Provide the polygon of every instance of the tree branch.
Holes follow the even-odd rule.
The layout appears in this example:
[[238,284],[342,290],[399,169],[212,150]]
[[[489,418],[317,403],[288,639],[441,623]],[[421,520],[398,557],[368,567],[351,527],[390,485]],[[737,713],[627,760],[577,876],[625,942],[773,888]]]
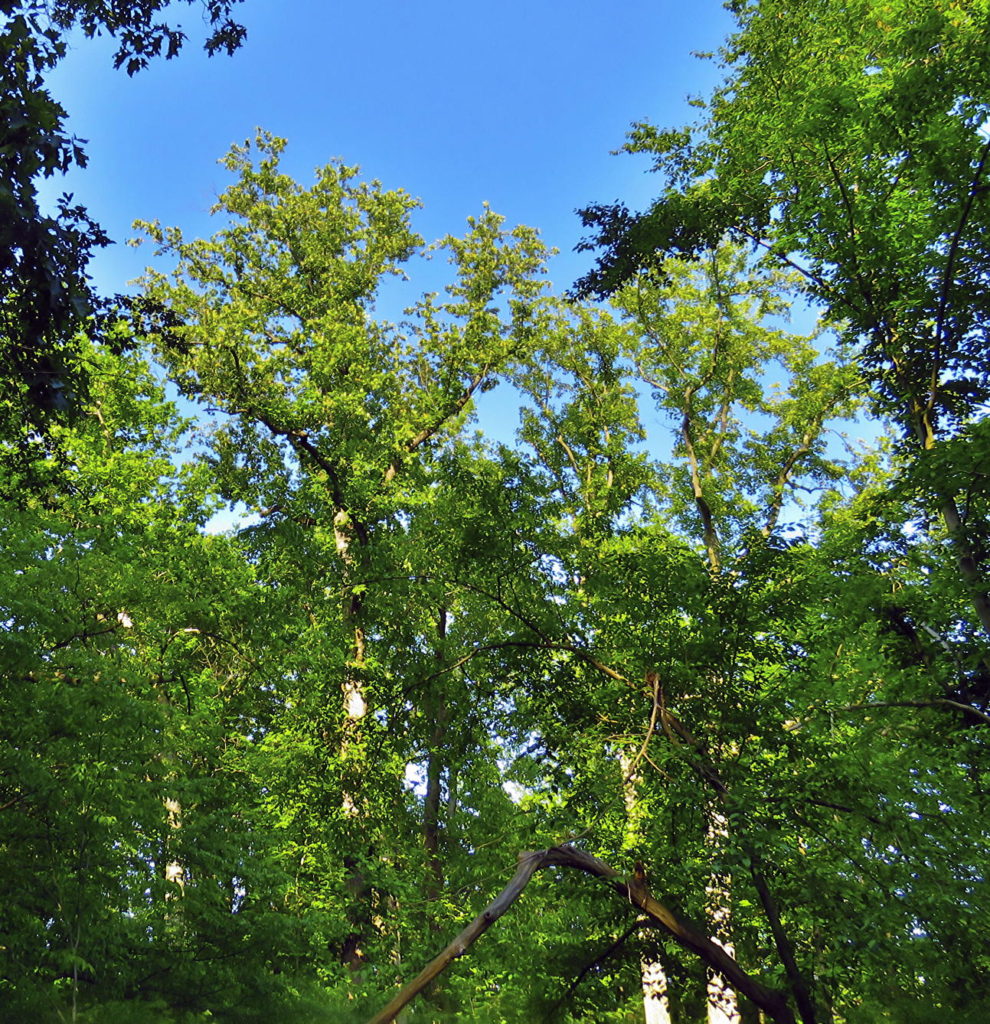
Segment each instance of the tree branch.
[[971,705],[946,698],[937,698],[927,701],[896,701],[872,702],[848,705],[835,710],[848,711],[902,707],[924,708],[941,706],[948,707],[970,714],[982,722],[990,724],[990,715]]
[[634,777],[640,764],[645,756],[650,742],[656,730],[657,720],[661,710],[661,685],[658,673],[652,670],[646,673],[645,681],[652,687],[652,705],[650,717],[645,737],[639,751],[634,758],[623,782],[623,787],[629,784]]
[[[473,376],[465,389],[431,424],[425,427],[404,445],[405,454],[410,454],[439,432],[447,422],[463,410],[487,375],[489,369],[487,365],[481,372]],[[402,457],[397,455],[388,467],[384,476],[384,483],[389,483],[393,480],[402,468]]]
[[519,897],[536,871],[552,866],[572,868],[605,880],[623,898],[665,929],[681,947],[697,955],[712,969],[723,976],[727,982],[745,995],[776,1024],[795,1024],[794,1015],[783,994],[764,986],[747,973],[724,949],[693,928],[652,897],[643,886],[634,884],[604,862],[583,851],[565,845],[543,850],[520,853],[516,874],[501,892],[469,925],[380,1011],[366,1024],[390,1024],[407,1004],[417,995],[453,961],[466,953],[469,948]]
[[521,894],[536,871],[545,866],[544,861],[546,850],[520,853],[516,874],[504,888],[467,927],[460,932],[416,977],[402,988],[383,1009],[368,1020],[367,1024],[390,1024],[406,1005],[421,992],[456,959],[464,955],[471,946],[499,917],[503,915]]

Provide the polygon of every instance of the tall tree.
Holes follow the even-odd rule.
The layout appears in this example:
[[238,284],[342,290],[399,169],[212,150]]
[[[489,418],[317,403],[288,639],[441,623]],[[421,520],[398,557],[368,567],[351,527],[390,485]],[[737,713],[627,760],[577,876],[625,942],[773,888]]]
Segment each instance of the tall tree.
[[[383,1020],[503,913],[539,865],[567,866],[615,880],[632,915],[639,907],[673,939],[664,956],[674,1010],[693,1020],[705,1014],[705,980],[694,967],[696,956],[737,991],[744,1014],[754,1002],[775,1020],[851,1018],[884,960],[902,965],[899,985],[934,1002],[967,1013],[979,1000],[935,979],[947,935],[938,913],[919,928],[910,921],[935,899],[933,869],[964,891],[971,863],[983,861],[986,833],[950,818],[933,846],[915,810],[946,751],[942,737],[919,744],[917,715],[959,714],[961,702],[930,697],[930,674],[909,663],[910,632],[892,646],[881,610],[895,591],[914,608],[919,577],[900,558],[904,505],[877,504],[883,481],[880,458],[844,468],[826,448],[826,426],[855,412],[856,365],[817,354],[810,339],[787,335],[773,319],[784,311],[772,277],[754,274],[737,252],[722,250],[698,266],[668,263],[665,284],[647,277],[620,297],[627,324],[578,320],[575,348],[556,348],[557,370],[530,369],[520,378],[535,405],[523,433],[540,457],[559,528],[540,537],[557,611],[542,642],[555,654],[511,700],[532,741],[511,771],[529,782],[529,802],[573,842],[524,857],[510,886],[376,1019]],[[610,959],[584,952],[576,980],[607,976],[627,1006],[636,988],[621,981],[640,969],[635,921],[607,922],[592,904],[570,912]],[[634,373],[650,379],[658,407],[673,423],[673,459],[644,478],[653,487],[652,516],[632,515],[627,497],[642,493],[643,464],[635,459]],[[981,710],[972,708],[936,797],[961,809],[981,800],[973,770]],[[723,880],[714,909],[727,910],[733,954],[710,943],[696,924],[709,912],[713,874]],[[639,816],[635,849],[630,849],[625,786],[635,765]],[[799,512],[790,496],[798,486],[820,492],[823,503],[803,513],[804,528],[786,525]],[[605,1020],[617,1003],[571,994],[576,1014]],[[850,902],[869,923],[871,942],[857,942],[850,930]],[[587,850],[606,860],[629,857],[625,872],[586,859]],[[959,612],[955,604],[928,622],[936,633]],[[936,669],[946,686],[956,671],[945,661]],[[646,885],[631,861],[644,861]],[[710,515],[697,510],[699,488]]]
[[635,125],[627,149],[651,155],[663,181],[662,194],[647,212],[633,215],[623,206],[591,206],[582,215],[595,233],[585,246],[600,249],[598,266],[577,285],[584,294],[613,292],[639,268],[669,254],[699,254],[727,233],[801,275],[807,295],[823,307],[861,358],[878,410],[896,422],[926,484],[921,509],[939,515],[956,553],[958,571],[985,637],[990,631],[990,598],[985,551],[987,495],[984,476],[973,468],[972,456],[987,449],[981,410],[990,395],[985,355],[988,203],[990,88],[986,57],[990,43],[990,13],[982,0],[931,3],[872,0],[850,5],[744,0],[731,5],[739,26],[720,54],[726,81],[703,106],[702,120],[687,129],[665,131],[648,124]]
[[[309,524],[309,587],[316,585],[342,602],[329,646],[341,663],[326,675],[310,707],[320,709],[312,725],[339,785],[341,843],[355,846],[345,854],[356,919],[339,947],[342,959],[358,968],[371,930],[367,865],[373,848],[352,825],[401,780],[376,775],[367,747],[379,720],[368,712],[391,713],[373,666],[382,659],[369,648],[380,603],[373,580],[395,574],[388,538],[401,531],[412,493],[429,483],[423,468],[463,422],[475,394],[489,387],[527,349],[542,288],[544,250],[532,230],[503,231],[501,219],[486,209],[463,238],[442,241],[456,272],[443,302],[428,294],[410,311],[411,321],[400,327],[374,319],[373,304],[381,282],[424,246],[408,222],[416,201],[405,193],[357,181],[356,169],[334,164],[318,169],[316,184],[304,189],[278,169],[284,141],[261,135],[256,161],[249,146],[233,148],[225,163],[238,179],[220,198],[215,209],[231,222],[210,240],[186,242],[177,230],[146,225],[162,251],[179,257],[174,279],[150,273],[146,293],[152,303],[169,308],[178,325],[159,337],[159,355],[186,394],[228,415],[211,439],[228,497],[262,510],[268,520]],[[435,598],[429,614],[444,615],[442,598]],[[347,636],[345,653],[339,647],[340,630]]]

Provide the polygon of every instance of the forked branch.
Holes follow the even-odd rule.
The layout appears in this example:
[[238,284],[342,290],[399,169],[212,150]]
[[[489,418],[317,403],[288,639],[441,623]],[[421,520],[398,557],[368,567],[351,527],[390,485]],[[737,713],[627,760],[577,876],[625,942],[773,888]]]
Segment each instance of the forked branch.
[[753,978],[721,947],[683,921],[665,906],[651,896],[645,886],[627,878],[601,860],[571,846],[563,845],[544,850],[520,853],[517,872],[503,890],[470,924],[378,1013],[368,1020],[367,1024],[388,1024],[454,960],[465,954],[469,948],[519,897],[536,871],[549,867],[569,867],[605,880],[623,898],[665,929],[681,947],[697,955],[712,969],[724,977],[728,983],[750,999],[775,1024],[795,1024],[794,1015],[786,999],[780,992],[767,988]]

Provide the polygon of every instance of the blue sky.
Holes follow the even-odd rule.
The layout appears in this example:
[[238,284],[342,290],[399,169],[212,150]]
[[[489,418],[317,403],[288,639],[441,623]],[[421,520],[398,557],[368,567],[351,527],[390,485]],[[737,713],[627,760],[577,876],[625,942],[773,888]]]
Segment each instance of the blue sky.
[[[367,0],[361,5],[305,0],[245,0],[238,12],[249,30],[246,45],[232,57],[205,57],[199,5],[174,4],[170,20],[181,23],[190,39],[178,60],[157,62],[133,78],[112,69],[112,40],[73,38],[69,56],[50,78],[52,93],[67,107],[70,130],[87,141],[89,169],[71,175],[67,185],[117,241],[129,237],[133,219],[158,219],[194,236],[212,232],[207,210],[227,179],[215,161],[233,144],[253,136],[258,126],[290,140],[283,167],[300,181],[309,182],[313,168],[339,156],[389,187],[403,187],[425,203],[414,224],[428,240],[462,230],[466,217],[479,211],[484,200],[511,222],[538,226],[548,243],[563,251],[551,270],[555,285],[563,290],[588,267],[589,258],[571,252],[582,231],[573,210],[590,202],[623,199],[635,207],[656,193],[657,182],[644,173],[645,161],[612,155],[633,119],[679,124],[692,118],[686,96],[706,94],[718,76],[714,64],[691,57],[691,51],[716,49],[731,23],[717,0],[703,0],[695,9],[674,0],[611,2],[603,0],[510,0],[470,3],[435,0]],[[103,292],[122,291],[151,255],[118,244],[97,257],[91,270]],[[50,191],[62,191],[67,183],[53,182]]]
[[[169,20],[182,26],[190,39],[177,60],[156,62],[132,78],[112,68],[113,40],[71,37],[68,56],[48,80],[53,94],[67,110],[69,131],[86,141],[89,167],[44,185],[49,196],[70,189],[118,243],[97,255],[90,268],[96,286],[104,295],[124,291],[152,257],[152,249],[126,247],[135,218],[179,226],[187,237],[206,236],[219,228],[208,211],[229,178],[216,161],[234,144],[253,137],[258,126],[289,140],[282,168],[307,185],[315,168],[338,156],[390,188],[403,188],[423,201],[413,225],[427,241],[464,231],[465,220],[487,203],[509,223],[533,225],[560,254],[550,266],[555,290],[564,291],[591,265],[590,256],[572,252],[583,232],[575,209],[620,198],[636,209],[646,204],[659,187],[645,159],[613,155],[635,119],[676,126],[695,119],[688,97],[707,94],[719,77],[716,64],[691,55],[719,48],[732,23],[718,0],[700,0],[696,8],[674,0],[508,0],[454,3],[447,0],[367,0],[361,5],[309,0],[244,0],[237,13],[248,29],[247,42],[232,56],[207,57],[201,49],[205,33],[198,4],[173,4]],[[503,387],[482,397],[478,425],[498,440],[511,441],[518,423],[516,395]],[[410,267],[411,293],[440,289],[448,278],[442,265]],[[382,303],[378,314],[395,321],[402,313]],[[646,413],[648,430],[663,430],[655,414]]]
[[[68,187],[119,243],[131,236],[134,219],[156,219],[181,228],[187,237],[208,235],[218,228],[207,212],[229,179],[216,159],[260,127],[289,140],[282,168],[307,185],[315,168],[338,156],[390,188],[402,187],[423,201],[413,225],[428,240],[459,232],[486,201],[511,224],[534,225],[560,253],[550,268],[555,287],[562,292],[589,268],[590,256],[572,252],[583,231],[574,210],[593,202],[623,201],[642,209],[659,189],[645,159],[612,155],[635,119],[675,126],[695,119],[687,98],[708,94],[720,75],[715,64],[691,53],[718,49],[733,24],[718,0],[701,0],[695,8],[674,0],[509,0],[455,3],[444,0],[366,0],[362,5],[310,0],[245,0],[238,12],[249,32],[245,46],[232,56],[205,57],[199,5],[173,4],[170,20],[182,24],[190,40],[176,61],[158,61],[132,78],[112,68],[113,41],[73,37],[68,57],[50,78],[51,91],[67,109],[69,130],[88,142],[89,168],[45,185],[51,195]],[[102,293],[122,292],[152,256],[151,249],[117,244],[97,255],[91,270]],[[518,420],[515,395],[503,387],[484,396],[480,423],[491,435],[510,442]],[[442,287],[444,267],[433,265],[424,280],[410,267],[416,292]],[[643,411],[654,444],[665,448],[666,426],[648,406]],[[398,319],[402,310],[379,309],[389,319]]]

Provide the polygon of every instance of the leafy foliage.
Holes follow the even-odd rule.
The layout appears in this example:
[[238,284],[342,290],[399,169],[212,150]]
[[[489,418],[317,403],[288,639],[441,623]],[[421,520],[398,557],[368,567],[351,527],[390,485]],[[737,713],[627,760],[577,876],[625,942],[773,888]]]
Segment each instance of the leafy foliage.
[[[132,75],[163,51],[167,59],[176,56],[186,38],[182,30],[155,19],[167,5],[164,0],[132,2],[85,0],[8,0],[0,5],[0,157],[0,359],[4,367],[5,396],[0,407],[6,437],[14,434],[23,421],[31,428],[43,428],[53,419],[63,419],[84,402],[89,374],[72,339],[85,325],[92,335],[114,311],[114,305],[97,298],[85,272],[93,251],[109,244],[111,240],[70,194],[61,196],[54,211],[45,212],[38,202],[37,181],[87,164],[81,141],[65,131],[66,111],[45,87],[45,76],[65,55],[65,34],[77,25],[88,38],[108,31],[119,43],[114,63]],[[231,8],[240,0],[209,0],[204,4],[211,29],[205,45],[210,55],[222,49],[231,54],[243,41],[246,30],[231,19]],[[38,448],[25,442],[21,448]]]
[[[654,150],[668,190],[647,216],[594,212],[609,248],[594,282],[612,301],[592,307],[548,295],[540,238],[485,209],[460,236],[427,247],[411,226],[417,201],[334,162],[304,187],[280,169],[284,141],[264,134],[224,158],[233,180],[217,201],[218,231],[206,240],[149,222],[143,228],[175,270],[148,270],[144,296],[109,336],[62,336],[91,370],[77,419],[48,426],[53,444],[17,461],[26,433],[10,426],[2,437],[0,883],[6,916],[0,941],[0,1009],[15,1020],[366,1019],[493,901],[526,850],[547,861],[504,918],[404,1011],[408,1021],[631,1021],[641,1016],[644,978],[661,976],[676,1020],[705,1019],[716,969],[738,978],[738,1020],[763,1012],[779,1021],[977,1020],[986,1000],[987,747],[990,689],[980,602],[986,513],[980,380],[980,6],[936,4],[908,30],[880,0],[851,7],[740,3],[740,31],[724,54],[731,76],[694,134],[637,129],[632,144]],[[414,302],[399,325],[378,317],[380,286],[428,251],[448,255],[451,284]],[[521,411],[516,445],[496,444],[473,431],[474,401],[497,385]],[[137,37],[120,37],[139,56],[172,45],[147,4]],[[801,293],[828,305],[826,324],[796,334],[790,306]],[[166,398],[170,386],[198,406],[196,433]],[[802,76],[839,40],[843,56],[811,85]],[[212,514],[236,506],[241,524],[223,535],[209,531]]]

